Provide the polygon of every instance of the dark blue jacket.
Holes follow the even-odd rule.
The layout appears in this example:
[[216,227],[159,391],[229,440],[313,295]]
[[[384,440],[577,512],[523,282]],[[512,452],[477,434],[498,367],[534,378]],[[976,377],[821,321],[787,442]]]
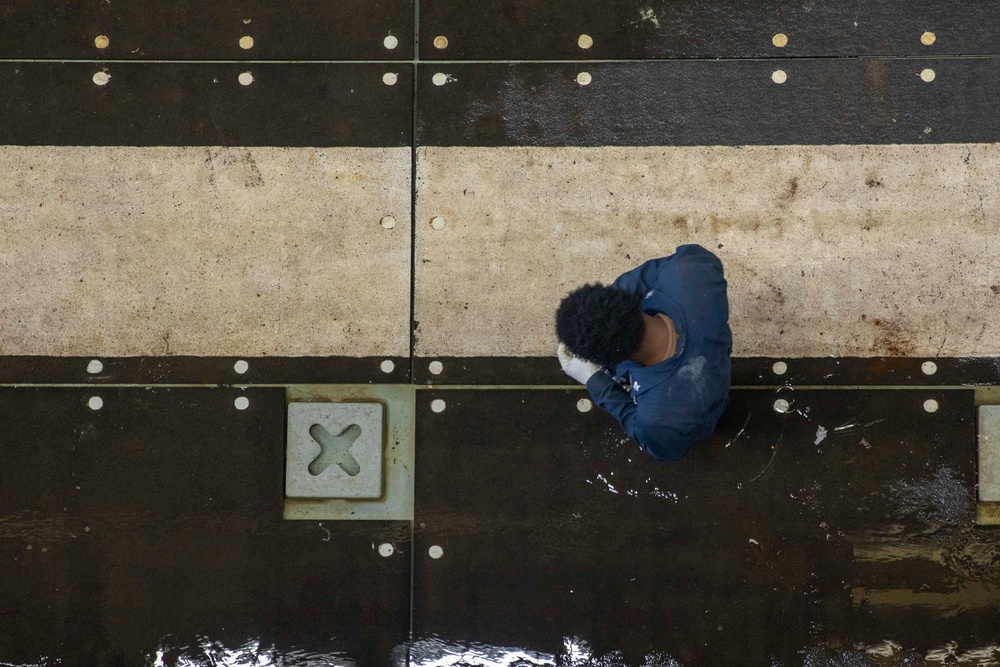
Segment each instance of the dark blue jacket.
[[628,360],[616,366],[614,377],[606,370],[590,377],[587,387],[595,402],[620,422],[626,434],[636,440],[642,449],[657,459],[669,461],[685,457],[693,444],[708,438],[728,406],[732,337],[728,322],[727,284],[721,262],[714,254],[698,245],[679,246],[674,255],[650,261],[619,277],[612,285],[643,297],[643,311],[648,315],[664,314],[672,320],[677,332],[676,355],[661,363],[647,367]]

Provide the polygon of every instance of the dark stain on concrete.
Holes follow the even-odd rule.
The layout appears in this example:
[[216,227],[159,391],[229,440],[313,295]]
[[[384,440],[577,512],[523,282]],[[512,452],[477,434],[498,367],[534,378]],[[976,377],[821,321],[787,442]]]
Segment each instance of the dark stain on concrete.
[[910,356],[916,351],[916,346],[902,326],[894,322],[880,318],[874,318],[870,321],[875,328],[875,337],[871,351],[882,356],[901,357]]
[[787,190],[782,197],[786,202],[794,199],[796,195],[799,188],[799,182],[797,177],[793,177],[788,181]]
[[[708,213],[707,220],[713,236],[718,237],[723,233],[734,229],[743,232],[758,232],[765,228],[764,221],[757,215],[751,214],[738,218],[717,215],[713,213]],[[773,234],[781,234],[784,224],[780,217],[769,220],[766,229]]]

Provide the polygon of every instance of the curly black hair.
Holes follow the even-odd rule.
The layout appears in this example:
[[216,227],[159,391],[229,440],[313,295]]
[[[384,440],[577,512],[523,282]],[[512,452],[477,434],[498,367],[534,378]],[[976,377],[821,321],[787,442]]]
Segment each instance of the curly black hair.
[[568,294],[561,302],[556,313],[556,331],[558,337],[574,355],[606,367],[613,367],[628,358],[638,350],[643,337],[644,329],[641,297],[625,290],[599,284],[585,285]]

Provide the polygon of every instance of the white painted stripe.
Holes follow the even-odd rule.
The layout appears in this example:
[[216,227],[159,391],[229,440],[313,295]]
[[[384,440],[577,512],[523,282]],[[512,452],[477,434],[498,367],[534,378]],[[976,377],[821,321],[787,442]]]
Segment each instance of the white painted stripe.
[[446,234],[417,225],[415,318],[420,322],[417,354],[424,356],[547,355],[555,352],[554,310],[567,291],[586,282],[607,282],[645,260],[672,253],[678,244],[700,243],[722,257],[729,281],[734,350],[736,356],[994,356],[1000,349],[1000,146],[966,145],[590,148],[427,148],[418,150],[418,219],[441,215],[449,220]]
[[[0,354],[116,356],[173,354],[253,356],[275,355],[401,356],[409,353],[411,156],[409,148],[253,148],[1,147],[0,156],[0,261],[4,299],[0,308]],[[379,223],[389,214],[397,223],[389,230]]]

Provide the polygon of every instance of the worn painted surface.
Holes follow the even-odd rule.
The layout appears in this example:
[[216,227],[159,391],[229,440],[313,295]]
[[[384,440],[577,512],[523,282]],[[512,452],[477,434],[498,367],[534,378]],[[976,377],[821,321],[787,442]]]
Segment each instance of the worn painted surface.
[[[603,411],[578,412],[579,391],[424,390],[418,396],[413,665],[464,664],[587,664],[617,666],[767,665],[851,666],[941,664],[997,664],[1000,632],[1000,531],[975,527],[975,413],[972,391],[814,391],[785,389],[781,393],[792,409],[779,415],[773,391],[737,391],[715,435],[679,463],[664,465],[644,455]],[[940,403],[937,413],[925,413],[922,402],[931,396]],[[448,404],[442,413],[433,413],[429,404],[439,398]],[[429,556],[434,545],[444,550],[439,559]]]
[[[0,62],[0,88],[7,92],[0,100],[0,145],[63,146],[193,146],[364,147],[409,146],[412,127],[410,66],[406,64],[349,63],[131,62],[61,62],[47,60],[27,62]],[[394,86],[382,82],[387,70],[398,75]],[[104,77],[104,85],[96,84],[94,77]]]
[[[409,353],[410,149],[170,148],[7,147],[0,149],[0,264],[4,269],[4,304],[0,314],[0,355],[280,355],[405,356]],[[394,215],[396,226],[387,230],[379,224],[383,216]]]
[[[581,0],[571,3],[462,2],[458,0],[424,0],[420,4],[421,57],[430,58],[516,59],[730,57],[909,55],[993,53],[999,13],[996,4],[981,0],[964,3],[958,12],[953,5],[932,0],[888,0],[877,3],[852,0],[833,2],[787,0],[680,3],[669,0]],[[924,31],[934,31],[934,41],[929,45],[919,39]],[[446,49],[436,48],[434,39],[442,35],[449,39]],[[777,32],[786,36],[782,47],[776,47],[774,37]],[[580,47],[580,34],[590,37],[587,48]]]
[[[145,0],[120,5],[116,3],[66,3],[59,0],[11,0],[4,5],[4,20],[0,27],[0,41],[4,58],[86,58],[107,57],[115,59],[286,59],[305,60],[409,58],[412,53],[413,0],[349,0],[345,2],[302,4],[293,12],[265,0],[199,2],[183,0],[167,4]],[[398,45],[392,50],[383,47],[383,38],[390,33],[399,37]],[[243,35],[253,37],[252,48],[240,48]],[[97,48],[96,37],[105,36],[104,48]]]
[[[994,226],[1000,217],[1000,145],[591,148],[424,148],[419,151],[416,266],[417,354],[427,356],[525,356],[555,354],[554,309],[568,290],[588,282],[608,282],[643,261],[669,254],[682,243],[700,243],[719,255],[727,269],[735,356],[989,356],[1000,347],[1000,276],[996,271],[1000,253]],[[444,216],[447,227],[435,231],[428,223],[432,216]]]
[[[995,142],[1000,133],[1000,119],[989,112],[1000,87],[1000,67],[994,58],[913,59],[835,58],[812,59],[779,57],[762,59],[701,59],[636,62],[425,63],[418,66],[417,143],[426,146],[617,146],[873,145]],[[933,83],[922,80],[924,69],[933,72]]]

